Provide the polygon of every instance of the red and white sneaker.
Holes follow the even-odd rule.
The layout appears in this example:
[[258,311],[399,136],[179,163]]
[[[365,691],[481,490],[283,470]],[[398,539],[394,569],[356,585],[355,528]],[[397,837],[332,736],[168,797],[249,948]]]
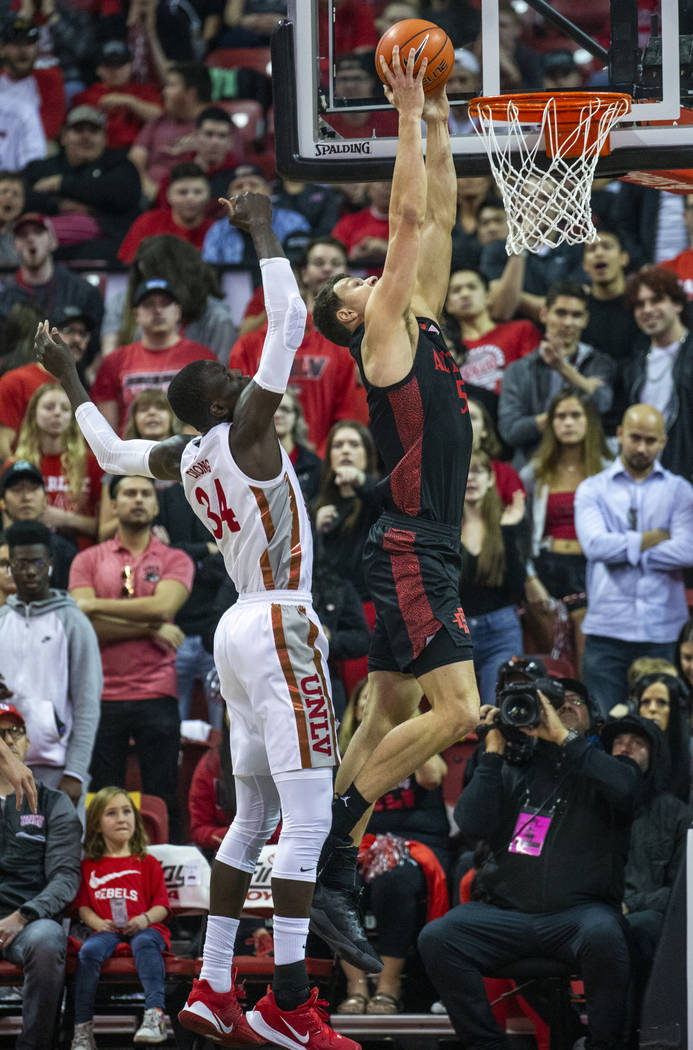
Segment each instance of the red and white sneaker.
[[246,1016],[250,1027],[267,1041],[292,1050],[361,1050],[360,1044],[334,1031],[326,1022],[328,1017],[328,1002],[318,999],[318,988],[313,988],[309,999],[293,1011],[281,1011],[277,1005],[272,990],[268,987],[266,995],[258,1001],[253,1011],[249,1011]]
[[233,1047],[259,1046],[267,1041],[252,1030],[239,1003],[245,996],[244,988],[236,986],[236,970],[232,976],[232,986],[229,992],[221,993],[215,992],[206,980],[194,979],[192,990],[183,1008],[178,1015],[178,1020],[183,1027],[192,1031],[224,1046]]

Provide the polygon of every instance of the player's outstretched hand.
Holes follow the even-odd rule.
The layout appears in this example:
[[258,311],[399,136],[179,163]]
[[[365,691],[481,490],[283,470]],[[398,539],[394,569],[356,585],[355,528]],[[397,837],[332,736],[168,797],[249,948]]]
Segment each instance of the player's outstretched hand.
[[426,95],[422,115],[425,122],[432,123],[439,121],[447,123],[449,116],[450,109],[449,102],[447,97],[445,85]]
[[59,379],[64,378],[75,366],[75,361],[73,353],[65,343],[55,327],[50,328],[49,320],[45,320],[38,325],[35,337],[34,350],[37,360],[54,376]]
[[418,72],[414,75],[415,56],[416,52],[414,48],[410,49],[405,69],[402,68],[399,52],[399,48],[395,46],[392,51],[392,70],[387,64],[383,55],[379,56],[382,74],[386,81],[384,89],[388,101],[397,109],[400,114],[406,113],[421,117],[424,106],[423,80],[427,66],[427,57],[422,59]]
[[272,209],[270,198],[263,194],[246,192],[228,199],[219,197],[219,202],[225,207],[228,220],[231,225],[249,233],[252,223],[264,222],[271,223]]

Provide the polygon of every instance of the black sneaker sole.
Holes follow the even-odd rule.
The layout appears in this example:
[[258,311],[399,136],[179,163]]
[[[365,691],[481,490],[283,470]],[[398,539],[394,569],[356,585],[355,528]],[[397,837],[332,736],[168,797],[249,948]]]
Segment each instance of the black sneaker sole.
[[337,929],[329,918],[326,912],[313,906],[310,917],[310,930],[316,934],[338,955],[346,962],[368,973],[378,973],[383,969],[383,964],[377,955],[364,952],[350,941]]

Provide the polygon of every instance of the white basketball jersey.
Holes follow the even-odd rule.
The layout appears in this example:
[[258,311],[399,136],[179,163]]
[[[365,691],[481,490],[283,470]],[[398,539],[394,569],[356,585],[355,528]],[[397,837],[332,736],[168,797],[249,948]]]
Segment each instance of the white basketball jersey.
[[235,463],[229,447],[229,423],[220,423],[201,437],[190,442],[184,449],[180,466],[182,482],[187,499],[196,514],[212,534],[223,557],[226,569],[240,594],[287,589],[310,594],[313,556],[311,528],[302,491],[287,452],[281,447],[282,469],[278,476],[268,481],[258,481],[247,477]]

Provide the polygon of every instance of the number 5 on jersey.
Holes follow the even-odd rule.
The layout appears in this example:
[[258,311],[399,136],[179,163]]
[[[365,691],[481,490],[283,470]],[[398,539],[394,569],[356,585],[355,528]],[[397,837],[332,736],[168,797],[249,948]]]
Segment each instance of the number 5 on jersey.
[[217,514],[211,508],[211,503],[209,495],[203,488],[198,486],[195,490],[195,496],[199,504],[205,505],[207,516],[211,523],[210,529],[217,540],[221,539],[223,532],[223,524],[226,523],[232,533],[240,531],[240,527],[231,508],[228,507],[223,489],[217,477],[213,479],[218,502]]

